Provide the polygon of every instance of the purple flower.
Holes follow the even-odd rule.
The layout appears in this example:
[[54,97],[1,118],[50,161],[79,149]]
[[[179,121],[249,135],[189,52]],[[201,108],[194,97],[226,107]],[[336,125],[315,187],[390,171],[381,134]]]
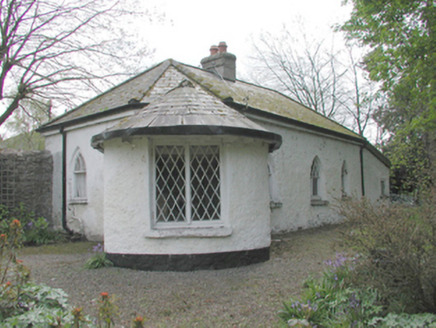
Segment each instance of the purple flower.
[[95,253],[99,253],[103,252],[103,246],[99,243],[95,246],[93,246],[93,252]]

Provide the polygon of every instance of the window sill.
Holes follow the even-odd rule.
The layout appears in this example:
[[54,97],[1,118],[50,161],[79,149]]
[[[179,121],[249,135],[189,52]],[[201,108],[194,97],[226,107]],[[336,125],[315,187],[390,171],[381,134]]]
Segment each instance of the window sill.
[[328,206],[329,202],[327,200],[317,199],[312,199],[311,202],[311,206]]
[[145,238],[173,238],[175,237],[180,238],[208,238],[227,237],[232,234],[232,228],[228,227],[191,227],[187,228],[178,228],[156,229],[145,232]]
[[88,203],[87,199],[72,199],[70,200],[69,200],[68,204],[71,205],[87,205]]

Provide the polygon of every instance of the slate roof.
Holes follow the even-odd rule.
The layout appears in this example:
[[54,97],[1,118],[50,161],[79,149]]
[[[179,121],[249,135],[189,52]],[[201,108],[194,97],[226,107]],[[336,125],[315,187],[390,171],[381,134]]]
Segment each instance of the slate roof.
[[[96,97],[40,127],[38,131],[43,132],[58,129],[63,126],[69,126],[87,120],[106,115],[110,115],[118,111],[144,108],[151,102],[179,85],[181,81],[186,79],[213,95],[219,100],[229,106],[246,112],[277,119],[284,119],[307,128],[318,129],[326,133],[330,133],[358,141],[366,140],[352,131],[274,90],[238,80],[234,82],[225,80],[208,71],[169,59],[134,77]],[[128,104],[133,99],[134,103]]]
[[281,136],[269,131],[247,118],[236,110],[226,105],[220,100],[198,86],[187,80],[183,80],[179,85],[162,96],[155,99],[147,106],[136,114],[121,120],[111,128],[93,137],[91,142],[93,147],[101,149],[104,141],[109,139],[137,135],[231,135],[246,136],[263,139],[269,143],[270,150],[279,149],[281,142]]

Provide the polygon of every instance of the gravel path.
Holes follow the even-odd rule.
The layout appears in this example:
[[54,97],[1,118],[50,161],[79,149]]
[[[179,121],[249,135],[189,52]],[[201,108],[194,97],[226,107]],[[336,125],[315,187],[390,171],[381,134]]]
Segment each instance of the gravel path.
[[108,268],[96,270],[86,270],[82,268],[89,254],[57,255],[42,254],[22,256],[24,263],[31,268],[32,276],[36,282],[63,289],[70,295],[70,304],[82,306],[87,313],[93,314],[96,308],[92,300],[99,297],[100,293],[104,291],[116,295],[121,314],[116,322],[118,327],[129,327],[128,321],[136,315],[141,315],[147,318],[146,327],[268,327],[277,326],[279,322],[276,315],[281,308],[282,302],[300,294],[302,281],[310,275],[315,275],[323,270],[325,260],[334,258],[337,247],[334,242],[339,235],[339,227],[325,227],[316,229],[290,233],[273,237],[271,260],[267,262],[240,268],[211,271],[179,272],[148,272],[117,268]]

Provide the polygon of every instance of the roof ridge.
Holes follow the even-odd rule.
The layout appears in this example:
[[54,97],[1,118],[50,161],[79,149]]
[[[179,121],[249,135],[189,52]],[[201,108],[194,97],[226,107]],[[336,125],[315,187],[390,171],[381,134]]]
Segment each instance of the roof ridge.
[[[366,138],[360,135],[354,131],[332,119],[332,118],[328,117],[304,104],[281,92],[280,91],[251,82],[243,81],[245,80],[236,79],[235,82],[249,85],[266,90],[273,92],[282,96],[303,107],[308,110],[321,117],[328,120],[336,125],[336,126],[347,129],[350,132],[356,135],[356,137],[366,140]],[[203,83],[192,77],[188,77],[199,85],[223,101],[227,98],[222,97],[206,86]],[[202,72],[206,72],[214,75],[214,73],[199,67],[197,67],[178,62],[177,62],[180,66],[184,66],[202,71]],[[247,105],[237,101],[233,101],[237,104],[242,105]],[[178,70],[186,76],[188,76],[186,73],[179,69]],[[226,82],[225,80],[221,79],[221,81]],[[176,70],[178,68],[175,66]]]

